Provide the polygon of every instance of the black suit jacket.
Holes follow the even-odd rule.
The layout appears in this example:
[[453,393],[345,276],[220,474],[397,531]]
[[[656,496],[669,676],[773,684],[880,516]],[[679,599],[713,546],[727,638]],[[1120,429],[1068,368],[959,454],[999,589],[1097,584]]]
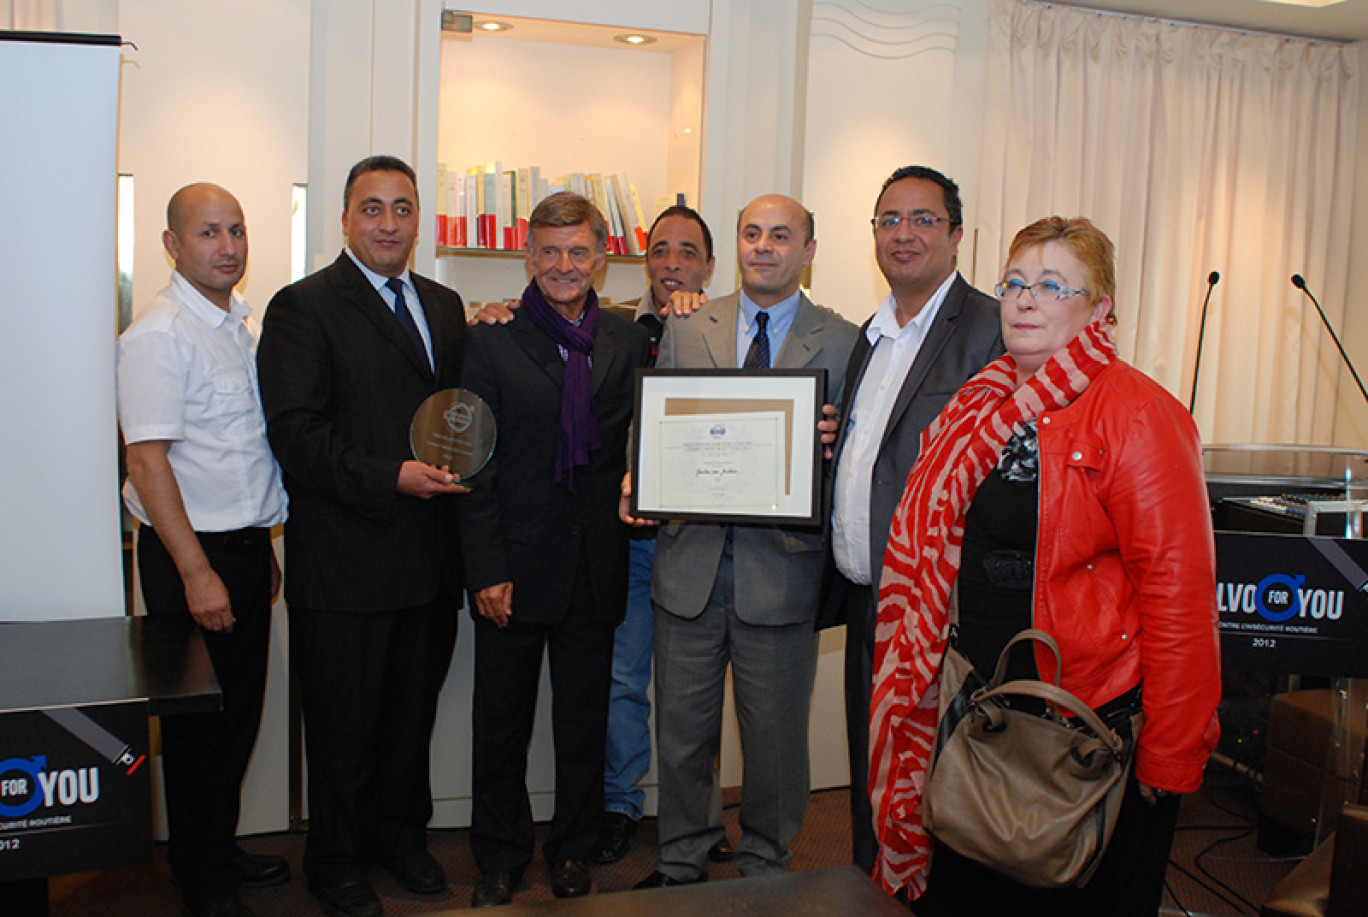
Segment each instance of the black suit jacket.
[[394,314],[345,251],[329,266],[279,291],[266,309],[258,355],[258,371],[269,440],[282,469],[291,504],[286,530],[286,601],[304,608],[337,611],[383,611],[427,605],[444,589],[459,596],[460,576],[454,517],[458,496],[422,500],[395,492],[401,462],[413,458],[408,431],[415,411],[430,393],[459,384],[465,327],[463,303],[455,292],[422,276],[412,275],[431,335],[436,372],[421,357]]
[[471,329],[462,385],[480,395],[495,413],[498,430],[494,458],[471,482],[474,492],[463,498],[460,526],[468,588],[473,592],[505,581],[513,583],[512,607],[519,622],[554,625],[567,613],[572,583],[581,557],[586,557],[597,616],[614,625],[625,615],[628,529],[617,517],[621,481],[625,473],[628,432],[633,413],[636,370],[648,363],[649,339],[642,327],[603,310],[591,355],[591,391],[599,429],[599,447],[591,451],[589,464],[576,469],[576,493],[553,481],[564,367],[557,345],[521,309],[507,325],[480,325]]
[[[889,417],[872,470],[870,501],[870,561],[876,589],[892,518],[919,453],[921,434],[967,380],[1004,352],[998,300],[975,289],[957,274],[907,374]],[[849,359],[833,460],[827,464],[828,492],[834,495],[836,476],[847,437],[850,414],[872,350],[866,332],[870,323],[866,320]],[[830,588],[837,572],[829,537],[820,628],[844,623],[838,591]]]

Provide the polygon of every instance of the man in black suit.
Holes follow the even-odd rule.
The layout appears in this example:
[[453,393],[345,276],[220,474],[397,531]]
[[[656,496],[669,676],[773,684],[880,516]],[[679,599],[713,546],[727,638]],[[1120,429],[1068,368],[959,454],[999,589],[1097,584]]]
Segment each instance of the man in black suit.
[[604,751],[614,630],[625,613],[628,543],[616,511],[633,409],[635,370],[647,364],[650,344],[644,328],[600,309],[591,281],[604,262],[607,230],[602,214],[582,196],[560,192],[542,201],[531,214],[526,263],[534,274],[510,323],[471,328],[462,385],[487,401],[497,420],[498,440],[494,458],[476,478],[461,510],[460,529],[475,625],[472,848],[483,875],[472,897],[476,907],[508,903],[534,850],[534,830],[526,784],[526,766],[544,647],[549,649],[555,757],[555,812],[543,852],[552,870],[552,890],[558,898],[583,895],[590,891],[589,860],[603,803]]
[[862,329],[849,360],[838,422],[825,421],[824,428],[835,433],[834,461],[827,464],[833,509],[821,626],[846,623],[845,695],[851,779],[852,840],[854,863],[871,872],[878,851],[868,793],[868,737],[877,592],[891,520],[920,447],[920,435],[964,382],[1003,352],[997,300],[971,287],[956,271],[957,250],[962,234],[962,208],[957,184],[939,172],[919,165],[897,169],[882,185],[872,221],[877,262],[890,288],[889,296]]
[[465,327],[463,306],[457,293],[409,271],[408,262],[418,231],[419,210],[413,170],[395,157],[373,156],[354,165],[345,187],[343,225],[348,247],[331,266],[281,290],[268,305],[257,360],[270,443],[282,468],[293,509],[285,532],[291,656],[302,690],[309,786],[309,831],[303,865],[312,889],[328,913],[345,917],[375,917],[382,907],[364,872],[368,862],[379,862],[408,890],[431,895],[447,887],[442,869],[426,850],[425,826],[431,815],[429,745],[437,698],[454,650],[461,575],[452,496],[464,489],[448,472],[413,459],[409,439],[410,420],[425,397],[458,383]]

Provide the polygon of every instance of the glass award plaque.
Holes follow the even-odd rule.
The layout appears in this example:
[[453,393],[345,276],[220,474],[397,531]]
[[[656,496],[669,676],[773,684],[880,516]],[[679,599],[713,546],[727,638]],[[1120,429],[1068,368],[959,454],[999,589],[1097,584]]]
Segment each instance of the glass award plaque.
[[479,396],[468,390],[453,388],[439,391],[431,395],[421,404],[412,421],[410,433],[411,448],[416,459],[437,467],[445,466],[463,481],[479,472],[493,455],[496,439],[496,422],[493,412]]

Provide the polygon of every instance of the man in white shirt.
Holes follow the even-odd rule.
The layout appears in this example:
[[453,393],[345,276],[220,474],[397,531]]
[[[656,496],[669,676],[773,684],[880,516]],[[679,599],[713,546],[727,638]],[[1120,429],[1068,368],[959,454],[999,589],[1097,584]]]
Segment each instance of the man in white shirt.
[[971,287],[956,271],[957,250],[962,234],[962,208],[957,184],[939,172],[919,165],[897,169],[883,184],[871,219],[877,261],[891,292],[863,328],[849,359],[838,423],[826,421],[823,427],[837,435],[828,472],[833,498],[832,528],[819,627],[847,623],[845,680],[847,727],[851,773],[852,840],[855,865],[871,872],[877,852],[868,793],[868,731],[877,594],[890,523],[919,450],[921,434],[960,386],[1003,351],[997,301]]
[[141,585],[149,615],[187,618],[200,626],[224,696],[221,713],[164,717],[161,727],[172,870],[181,886],[187,910],[196,917],[250,917],[252,911],[238,899],[236,887],[276,885],[289,879],[288,865],[279,857],[249,856],[235,844],[241,783],[255,742],[265,688],[271,601],[281,582],[269,530],[286,518],[287,498],[269,446],[257,390],[255,364],[256,334],[246,302],[233,290],[246,270],[248,244],[242,208],[230,193],[212,184],[193,184],[178,191],[169,202],[163,244],[176,265],[168,285],[119,340],[117,369],[119,417],[127,447],[128,476],[123,493],[128,510],[141,522],[137,551]]

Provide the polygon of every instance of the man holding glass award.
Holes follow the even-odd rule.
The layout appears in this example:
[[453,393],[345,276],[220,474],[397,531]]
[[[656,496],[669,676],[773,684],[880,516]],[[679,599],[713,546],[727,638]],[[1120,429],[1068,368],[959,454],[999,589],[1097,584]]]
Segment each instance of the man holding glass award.
[[267,309],[257,358],[269,440],[284,473],[293,511],[285,531],[291,657],[302,688],[308,772],[310,826],[303,863],[310,887],[330,915],[377,917],[383,910],[364,869],[377,862],[410,891],[431,895],[446,889],[445,873],[426,849],[426,825],[430,817],[429,746],[438,695],[454,650],[461,578],[453,495],[464,491],[453,470],[414,458],[410,425],[424,399],[458,382],[465,329],[463,305],[456,292],[411,272],[407,266],[418,232],[419,209],[413,170],[395,157],[373,156],[354,165],[346,182],[342,225],[348,246],[333,264],[278,292]]
[[[660,852],[658,868],[637,887],[660,887],[706,880],[709,849],[723,834],[710,817],[713,761],[720,731],[726,669],[731,665],[745,767],[736,866],[747,876],[787,870],[790,844],[801,828],[809,796],[808,713],[818,651],[814,627],[822,568],[821,469],[814,438],[821,399],[839,403],[844,372],[857,332],[854,325],[813,305],[800,290],[801,274],[815,254],[813,217],[797,200],[768,194],[749,203],[738,220],[738,253],[742,290],[667,321],[657,363],[658,370],[707,372],[660,374],[662,398],[643,388],[633,513],[667,521],[658,532],[654,577]],[[778,459],[764,471],[761,460]]]
[[462,385],[489,405],[497,424],[499,443],[493,460],[473,479],[460,516],[461,539],[475,625],[472,848],[482,875],[471,902],[478,907],[508,903],[533,855],[534,830],[526,783],[527,758],[544,650],[549,653],[556,776],[555,811],[543,851],[557,898],[585,895],[592,885],[588,869],[603,803],[604,753],[614,630],[625,613],[628,551],[627,531],[616,515],[619,489],[625,469],[636,370],[649,362],[649,338],[643,327],[600,309],[592,283],[605,261],[607,230],[603,215],[583,197],[562,191],[543,200],[532,212],[526,262],[534,275],[511,322],[471,328]]

